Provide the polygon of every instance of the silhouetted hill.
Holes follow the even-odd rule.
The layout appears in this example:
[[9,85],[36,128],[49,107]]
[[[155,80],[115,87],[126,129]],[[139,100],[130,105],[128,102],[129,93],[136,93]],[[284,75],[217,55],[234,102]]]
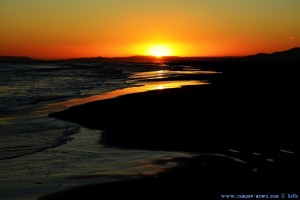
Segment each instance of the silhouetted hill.
[[24,57],[8,56],[0,56],[0,62],[6,62],[19,63],[29,62],[38,61],[29,57]]
[[254,55],[244,57],[243,60],[250,61],[271,61],[288,62],[286,61],[293,62],[300,62],[300,47],[296,47],[298,48],[293,48],[286,51],[271,53],[272,54],[261,53]]
[[177,63],[186,62],[242,62],[300,62],[300,47],[296,47],[285,51],[277,52],[269,54],[265,53],[259,53],[255,55],[251,55],[242,57],[189,57],[167,56],[159,58],[152,56],[141,56],[141,55],[125,57],[110,57],[112,58],[104,57],[78,58],[65,59],[49,60],[38,60],[27,57],[4,56],[0,56],[0,62],[26,63],[31,62],[72,62],[70,63],[77,62],[84,62],[82,63],[89,62],[173,62]]
[[[159,58],[152,56],[140,56],[122,57],[106,58],[100,57],[102,61],[103,60],[130,62],[151,62],[155,61],[174,62],[183,62],[188,61],[195,62],[193,61],[200,62],[209,62],[214,61],[218,62],[235,61],[245,61],[270,62],[268,61],[273,62],[277,61],[282,62],[300,62],[300,47],[296,47],[298,48],[293,48],[285,51],[270,53],[272,54],[261,53],[254,55],[247,56],[241,57],[185,57],[171,56],[167,56]],[[100,59],[98,58],[94,58],[95,61],[95,59]]]
[[187,57],[169,56],[159,57],[151,56],[135,55],[137,56],[119,57],[110,57],[112,58],[104,57],[84,58],[78,58],[66,59],[63,61],[80,62],[104,62],[102,61],[109,62],[158,62],[162,61],[163,62],[182,61],[206,61],[224,59],[224,57]]

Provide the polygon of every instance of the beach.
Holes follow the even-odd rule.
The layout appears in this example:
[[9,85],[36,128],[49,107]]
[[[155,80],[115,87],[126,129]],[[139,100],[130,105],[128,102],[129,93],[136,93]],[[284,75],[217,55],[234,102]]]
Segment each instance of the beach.
[[148,1],[126,0],[100,0],[24,1],[0,0],[0,200],[130,199],[177,199],[190,200],[251,199],[298,199],[300,195],[299,188],[299,144],[300,82],[298,69],[300,65],[300,0],[269,1],[237,0],[226,1],[190,0],[154,0]]
[[299,145],[300,81],[298,69],[300,65],[300,0],[269,1],[237,0],[226,1],[190,0],[156,0],[148,1],[126,0],[100,0],[24,1],[0,0],[0,200],[34,200],[153,199],[211,200],[232,199],[298,199],[300,195],[299,188]]
[[51,117],[48,114],[64,110],[71,107],[93,101],[114,98],[122,95],[135,93],[143,91],[156,90],[161,87],[168,88],[180,87],[184,85],[196,85],[207,84],[206,82],[194,80],[179,80],[159,81],[159,79],[179,77],[183,74],[204,74],[213,73],[179,65],[169,66],[159,62],[148,63],[94,62],[90,60],[86,62],[58,61],[19,63],[13,61],[1,63],[1,96],[0,134],[2,139],[0,143],[0,181],[0,199],[19,200],[37,199],[42,196],[80,186],[98,183],[104,183],[135,179],[155,174],[178,165],[177,159],[193,157],[192,153],[184,152],[126,149],[115,146],[109,146],[98,143],[102,141],[103,131],[90,129],[78,124]]
[[[179,164],[171,170],[165,171],[152,176],[131,181],[106,184],[98,184],[79,187],[47,196],[40,199],[64,199],[72,197],[97,197],[97,194],[113,196],[122,193],[123,196],[139,198],[138,190],[150,197],[181,197],[190,198],[196,196],[206,199],[220,199],[222,194],[278,194],[298,191],[294,183],[290,180],[299,178],[298,167],[298,153],[296,135],[298,129],[297,120],[294,116],[299,107],[296,92],[298,87],[297,78],[294,70],[298,63],[288,62],[281,63],[275,62],[201,62],[201,69],[221,72],[216,74],[207,75],[189,75],[179,76],[183,80],[205,80],[208,84],[193,86],[185,86],[174,89],[161,89],[119,96],[115,98],[102,100],[72,107],[63,111],[50,114],[50,116],[82,125],[89,128],[103,130],[102,140],[98,143],[108,146],[130,149],[177,151],[189,152],[197,155],[191,158],[180,159]],[[196,68],[200,63],[192,62],[187,64]],[[173,77],[160,80],[169,82]]]

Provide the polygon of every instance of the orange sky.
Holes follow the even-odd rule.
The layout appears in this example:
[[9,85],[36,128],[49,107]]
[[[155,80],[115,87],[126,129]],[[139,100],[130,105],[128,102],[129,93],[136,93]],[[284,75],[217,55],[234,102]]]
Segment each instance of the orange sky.
[[208,56],[243,55],[261,52],[271,52],[284,50],[300,45],[300,0],[294,0],[180,0],[154,0],[150,1],[130,0],[26,0],[19,1],[14,0],[0,0],[0,55],[5,56],[11,55],[50,59],[55,58],[85,57],[104,56],[112,57],[117,56],[148,55],[151,48],[156,45],[165,46],[171,51],[167,54],[179,56]]

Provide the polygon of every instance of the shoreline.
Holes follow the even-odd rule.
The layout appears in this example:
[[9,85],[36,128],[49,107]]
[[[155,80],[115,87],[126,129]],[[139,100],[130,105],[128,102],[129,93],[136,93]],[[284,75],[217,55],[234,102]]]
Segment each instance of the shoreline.
[[284,72],[281,65],[275,65],[272,69],[264,67],[265,63],[261,63],[257,66],[248,65],[243,68],[239,65],[216,66],[223,74],[208,80],[212,80],[212,84],[197,86],[185,86],[181,88],[150,91],[126,95],[111,99],[104,100],[73,107],[57,113],[49,114],[53,117],[77,123],[89,128],[104,130],[101,144],[129,149],[137,149],[179,151],[185,151],[200,154],[193,158],[187,159],[187,164],[150,178],[107,184],[99,184],[80,187],[63,192],[50,195],[40,199],[62,199],[72,197],[85,197],[99,194],[108,195],[114,195],[113,191],[120,191],[126,196],[138,199],[139,193],[132,192],[131,187],[154,198],[158,196],[165,197],[192,197],[197,196],[209,199],[219,199],[221,194],[266,194],[290,192],[296,192],[298,188],[290,182],[290,177],[298,177],[298,154],[295,130],[298,130],[296,120],[293,116],[294,109],[298,104],[295,92],[298,87],[296,76],[293,72],[295,65],[287,65]]
[[[140,149],[203,152],[206,148],[210,151],[214,149],[233,148],[237,147],[246,149],[252,147],[254,142],[258,149],[264,149],[266,143],[271,139],[273,143],[269,143],[269,148],[278,148],[283,144],[288,146],[282,146],[294,148],[295,136],[292,132],[295,121],[290,118],[279,118],[275,111],[280,111],[280,115],[285,116],[289,110],[281,109],[273,110],[273,105],[265,101],[258,100],[253,94],[249,93],[236,96],[235,91],[225,86],[217,86],[213,84],[208,85],[192,86],[185,86],[181,88],[149,91],[125,95],[115,98],[98,101],[72,107],[61,112],[49,114],[50,116],[63,120],[69,121],[80,124],[88,128],[104,130],[102,142],[105,144],[119,147]],[[286,134],[284,138],[271,132],[277,130],[285,130]],[[205,141],[200,142],[201,136]],[[268,122],[264,118],[269,118]],[[265,136],[261,137],[262,132]],[[248,105],[250,100],[251,106]]]
[[[123,198],[140,199],[144,194],[149,198],[156,198],[160,197],[167,198],[194,198],[195,196],[206,199],[221,199],[221,195],[231,194],[236,195],[258,195],[262,194],[279,195],[283,193],[297,193],[297,185],[290,183],[290,177],[296,177],[294,173],[298,170],[296,166],[294,168],[282,167],[286,164],[282,162],[277,167],[270,167],[271,164],[266,162],[257,168],[251,168],[251,164],[247,163],[239,162],[233,159],[217,154],[204,154],[193,158],[189,158],[182,160],[181,164],[168,170],[152,176],[140,177],[136,179],[107,183],[102,183],[85,185],[54,193],[39,198],[39,200],[58,200],[78,198],[83,199],[87,198],[92,199],[99,199],[99,196],[103,197],[118,198],[121,194]],[[278,174],[278,168],[286,174]],[[297,162],[294,156],[294,164]]]
[[138,150],[129,150],[105,147],[98,144],[98,142],[101,137],[101,132],[97,130],[92,130],[81,127],[77,133],[70,136],[73,140],[68,140],[66,144],[62,145],[29,155],[11,159],[1,160],[1,170],[0,179],[6,180],[5,185],[1,185],[0,199],[20,199],[22,200],[35,199],[60,191],[84,185],[114,182],[118,182],[126,180],[131,180],[143,177],[147,177],[173,167],[176,166],[177,158],[183,158],[192,156],[186,153],[161,151],[157,152]]

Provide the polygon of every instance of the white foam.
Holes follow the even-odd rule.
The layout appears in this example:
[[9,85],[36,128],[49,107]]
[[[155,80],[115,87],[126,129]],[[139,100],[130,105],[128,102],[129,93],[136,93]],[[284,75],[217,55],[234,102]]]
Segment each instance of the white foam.
[[295,154],[295,152],[290,151],[282,149],[280,149],[281,152],[291,154]]

